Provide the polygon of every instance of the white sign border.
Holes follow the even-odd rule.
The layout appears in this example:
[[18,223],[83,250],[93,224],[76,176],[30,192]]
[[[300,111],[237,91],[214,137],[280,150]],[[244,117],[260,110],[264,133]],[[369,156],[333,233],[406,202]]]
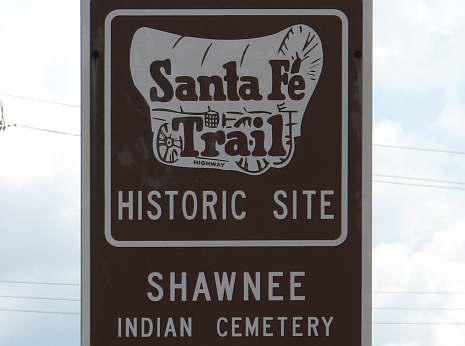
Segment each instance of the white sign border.
[[[348,235],[348,74],[349,44],[348,19],[343,12],[333,9],[247,9],[185,9],[181,10],[143,9],[126,9],[122,10],[115,10],[109,13],[105,21],[105,137],[105,237],[110,244],[115,247],[137,247],[141,248],[154,247],[175,247],[179,248],[194,247],[335,247],[344,243]],[[342,155],[341,208],[341,231],[339,237],[333,240],[307,240],[303,239],[293,240],[206,240],[160,241],[119,241],[112,236],[111,227],[111,107],[111,24],[116,17],[125,16],[248,16],[252,15],[271,16],[336,16],[341,20],[342,28],[342,111]]]

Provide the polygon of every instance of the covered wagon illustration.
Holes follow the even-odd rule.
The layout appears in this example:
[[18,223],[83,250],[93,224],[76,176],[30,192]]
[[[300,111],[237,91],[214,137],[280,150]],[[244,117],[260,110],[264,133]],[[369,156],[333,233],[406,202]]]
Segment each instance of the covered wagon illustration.
[[257,176],[272,168],[282,168],[291,161],[295,148],[295,139],[301,136],[303,117],[319,80],[323,66],[323,48],[319,35],[307,25],[298,24],[271,35],[257,38],[232,40],[221,40],[182,36],[146,27],[140,28],[134,35],[131,46],[130,65],[134,85],[145,99],[150,110],[153,135],[153,152],[158,161],[167,165],[190,168],[205,168],[235,171]]

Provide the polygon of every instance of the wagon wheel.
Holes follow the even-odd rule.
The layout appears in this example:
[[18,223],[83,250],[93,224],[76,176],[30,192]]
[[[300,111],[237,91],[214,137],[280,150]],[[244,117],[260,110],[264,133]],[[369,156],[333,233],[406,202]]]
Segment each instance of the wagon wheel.
[[258,175],[268,170],[270,166],[270,164],[267,160],[263,158],[259,159],[255,159],[249,160],[249,158],[245,157],[237,161],[236,162],[237,166],[244,172],[248,174],[254,175]]
[[154,143],[153,143],[156,148],[159,157],[162,162],[166,163],[171,164],[179,160],[181,153],[183,149],[183,140],[181,136],[176,136],[169,125],[166,123],[160,127],[156,136],[154,134]]

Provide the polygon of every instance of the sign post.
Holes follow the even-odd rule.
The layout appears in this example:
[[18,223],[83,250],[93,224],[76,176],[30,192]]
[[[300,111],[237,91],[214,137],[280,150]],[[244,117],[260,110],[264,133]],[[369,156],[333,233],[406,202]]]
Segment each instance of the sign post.
[[239,1],[193,3],[181,0],[168,3],[159,1],[83,0],[82,51],[82,154],[82,346],[174,344],[201,345],[225,342],[241,345],[271,344],[371,346],[371,1],[273,1],[262,4]]

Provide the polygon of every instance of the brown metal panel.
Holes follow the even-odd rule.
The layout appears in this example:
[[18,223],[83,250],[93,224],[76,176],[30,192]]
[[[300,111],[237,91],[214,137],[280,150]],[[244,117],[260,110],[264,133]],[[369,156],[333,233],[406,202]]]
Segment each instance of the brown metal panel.
[[[89,208],[87,252],[83,251],[86,274],[83,278],[86,316],[83,320],[83,344],[88,345],[213,344],[223,342],[239,344],[336,345],[369,345],[368,337],[362,334],[362,321],[369,324],[367,298],[371,270],[367,251],[369,204],[366,191],[367,143],[369,137],[366,83],[371,79],[362,68],[370,51],[364,46],[363,1],[222,1],[220,7],[217,1],[152,1],[94,0],[90,6],[89,91],[88,143]],[[212,100],[202,100],[199,76],[218,76],[222,87]],[[214,273],[236,277],[231,300],[218,297]],[[186,301],[178,291],[174,302],[170,300],[170,275],[181,281],[186,274]],[[244,280],[257,279],[260,275],[260,299],[244,296]],[[196,92],[189,100],[179,100],[182,90],[175,89],[190,76]],[[252,97],[239,88],[256,77],[259,96]],[[180,317],[192,323],[191,335],[181,336]],[[247,323],[259,322],[258,336],[246,336]],[[285,100],[277,100],[272,85],[279,85]],[[132,195],[134,210],[121,203],[120,196],[127,202]],[[186,119],[191,119],[197,127],[188,131]],[[201,206],[216,197],[215,207]],[[235,69],[227,70],[223,65],[235,61]],[[164,288],[163,297],[156,302],[160,287]],[[273,74],[273,63],[279,65],[279,73]],[[170,194],[175,213],[170,215]],[[192,208],[194,199],[198,203],[197,214]],[[270,290],[270,280],[280,285]],[[237,82],[227,83],[236,73]],[[183,213],[183,195],[188,216]],[[209,291],[206,295],[203,274]],[[364,326],[367,335],[371,326]]]

